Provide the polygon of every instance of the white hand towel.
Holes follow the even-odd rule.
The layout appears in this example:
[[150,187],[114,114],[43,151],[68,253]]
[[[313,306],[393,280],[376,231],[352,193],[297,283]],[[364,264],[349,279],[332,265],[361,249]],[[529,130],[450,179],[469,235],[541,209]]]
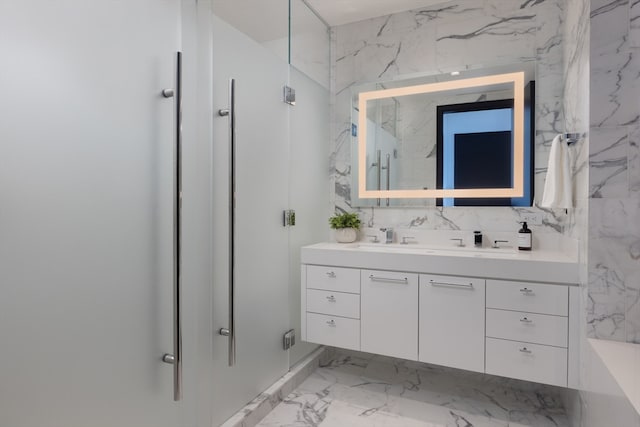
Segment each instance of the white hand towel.
[[569,208],[573,207],[573,189],[572,176],[569,146],[564,140],[562,135],[557,135],[552,142],[547,172],[542,200],[539,206],[550,208]]

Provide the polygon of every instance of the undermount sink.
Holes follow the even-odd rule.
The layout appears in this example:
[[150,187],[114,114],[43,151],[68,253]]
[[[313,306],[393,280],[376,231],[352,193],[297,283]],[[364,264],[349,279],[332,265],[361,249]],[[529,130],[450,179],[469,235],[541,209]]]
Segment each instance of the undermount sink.
[[516,257],[520,254],[512,248],[479,248],[464,246],[461,247],[457,246],[442,248],[444,247],[432,247],[413,243],[405,244],[366,243],[356,243],[353,248],[358,250],[376,252],[405,253],[442,255],[455,256],[494,257],[507,258]]
[[382,252],[396,252],[419,253],[434,253],[433,248],[429,248],[424,246],[413,244],[409,245],[376,243],[356,243],[352,248],[365,251]]
[[462,247],[458,248],[449,248],[436,251],[449,255],[469,256],[480,257],[503,258],[514,258],[526,254],[526,253],[515,252],[513,248],[471,248]]

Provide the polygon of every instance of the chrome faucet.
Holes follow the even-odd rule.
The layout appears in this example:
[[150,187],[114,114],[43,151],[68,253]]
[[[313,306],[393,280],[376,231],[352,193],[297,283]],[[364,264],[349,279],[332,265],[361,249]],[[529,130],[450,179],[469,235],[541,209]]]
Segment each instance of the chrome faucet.
[[368,235],[366,236],[370,238],[370,242],[373,243],[378,243],[379,241],[378,236],[376,235]]
[[461,247],[465,247],[464,242],[462,238],[451,238],[450,240],[454,241],[458,241],[458,244],[455,246]]
[[385,244],[389,244],[393,243],[393,229],[391,228],[380,228],[380,231],[385,232],[386,238]]
[[415,237],[411,236],[403,236],[402,239],[401,244],[405,245],[409,244],[408,240],[415,240]]
[[495,248],[500,248],[499,242],[500,243],[509,243],[509,241],[507,240],[494,240],[492,247]]

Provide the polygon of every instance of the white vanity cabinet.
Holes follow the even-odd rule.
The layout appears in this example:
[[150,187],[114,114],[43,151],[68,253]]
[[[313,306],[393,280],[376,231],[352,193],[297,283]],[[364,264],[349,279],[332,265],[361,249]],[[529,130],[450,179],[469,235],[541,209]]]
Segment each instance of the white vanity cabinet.
[[419,294],[419,361],[484,373],[485,363],[485,280],[483,279],[421,274],[419,278],[420,285]]
[[[403,246],[393,251],[382,245],[380,251],[363,250],[343,245],[320,244],[302,249],[302,340],[310,342],[523,380],[574,388],[578,387],[580,289],[572,284],[577,282],[577,272],[570,263],[555,260],[531,264],[528,255],[486,258],[471,256],[429,255]],[[523,275],[527,278],[515,280],[509,278]]]
[[486,321],[486,373],[566,387],[568,382],[569,310],[569,287],[561,285],[498,280],[487,280]]
[[418,359],[418,275],[409,273],[369,270],[361,270],[361,351],[414,360]]

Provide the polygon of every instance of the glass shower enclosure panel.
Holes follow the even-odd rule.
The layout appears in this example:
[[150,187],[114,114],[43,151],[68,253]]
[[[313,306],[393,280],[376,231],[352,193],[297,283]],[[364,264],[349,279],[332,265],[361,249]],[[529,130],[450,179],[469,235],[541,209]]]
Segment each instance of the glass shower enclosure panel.
[[[214,14],[213,27],[213,130],[213,363],[213,425],[219,425],[265,390],[289,370],[288,352],[283,347],[283,336],[290,324],[288,301],[288,228],[283,225],[283,213],[288,207],[289,154],[287,125],[288,105],[282,101],[283,86],[287,78],[287,63],[262,44]],[[220,329],[229,329],[231,335],[235,334],[235,358],[229,352],[229,346],[233,344],[230,336],[220,334]],[[230,200],[234,201],[234,232],[230,235]],[[235,197],[230,198],[231,175],[235,175]],[[230,151],[231,134],[235,135],[235,152]],[[231,79],[234,83],[233,101],[229,100]],[[233,298],[230,298],[230,277],[234,284]],[[230,110],[221,116],[217,110]],[[235,322],[229,317],[233,309]]]
[[300,288],[301,284],[300,247],[327,240],[329,233],[327,219],[330,215],[329,196],[329,71],[330,50],[329,27],[301,0],[290,0],[290,52],[289,85],[296,90],[296,105],[289,109],[290,172],[289,185],[289,200],[291,208],[296,211],[296,225],[290,229],[289,240],[290,261],[289,284],[289,307],[291,319],[291,328],[295,329],[298,338],[296,345],[290,349],[290,366],[299,362],[318,346],[301,341],[301,311]]
[[330,81],[330,29],[327,23],[303,0],[289,0],[290,10],[289,60],[290,64],[302,73],[328,90]]
[[[212,376],[214,425],[218,425],[266,389],[316,347],[300,341],[300,246],[327,239],[328,196],[329,48],[328,28],[301,1],[251,2],[251,7],[243,7],[247,1],[227,2],[214,0],[213,45],[213,110],[230,110],[229,91],[230,79],[234,80],[235,120],[228,115],[213,117],[213,276],[213,340],[214,363]],[[236,180],[233,249],[229,244],[229,205],[230,153],[229,145],[232,121],[235,121],[235,170]],[[236,358],[234,366],[229,366],[229,337],[218,334],[221,328],[228,329],[230,308],[229,283],[231,261],[234,266],[234,302],[236,333]],[[289,350],[283,349],[283,334],[293,328],[298,336],[296,345]],[[294,87],[297,98],[296,106],[283,103],[283,85]],[[283,213],[290,208],[296,210],[296,226],[284,226]],[[291,52],[295,57],[298,64],[289,64]]]
[[289,189],[290,207],[296,211],[296,225],[290,229],[289,238],[290,251],[289,302],[291,321],[291,328],[295,329],[298,338],[290,353],[290,366],[295,365],[318,346],[301,341],[301,283],[300,250],[303,246],[328,240],[329,230],[327,220],[331,211],[329,204],[329,157],[328,148],[329,129],[328,125],[329,115],[329,94],[327,89],[293,67],[290,67],[290,85],[296,89],[296,97],[300,100],[290,112],[290,185]]

